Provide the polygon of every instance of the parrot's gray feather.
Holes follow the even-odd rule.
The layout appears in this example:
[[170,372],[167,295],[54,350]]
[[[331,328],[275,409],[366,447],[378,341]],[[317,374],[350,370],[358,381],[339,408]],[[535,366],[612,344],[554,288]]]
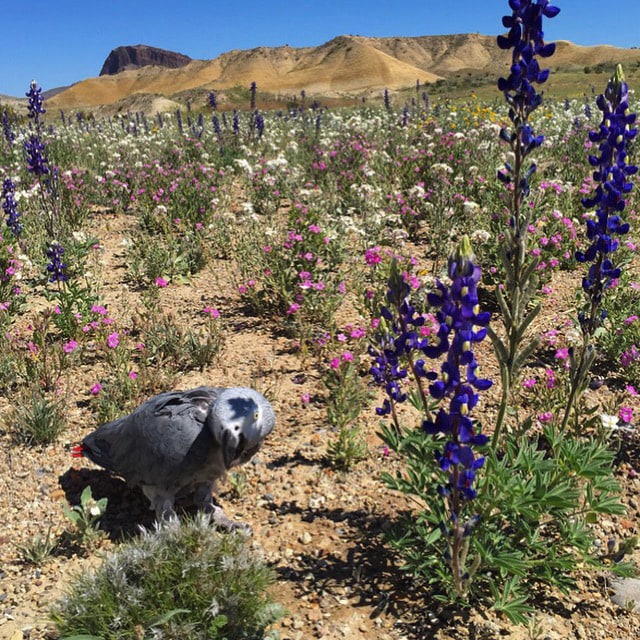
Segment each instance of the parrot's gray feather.
[[227,389],[203,386],[192,390],[167,392],[147,400],[129,415],[101,426],[83,439],[81,453],[100,466],[122,477],[130,484],[140,486],[160,517],[173,509],[173,503],[177,494],[197,492],[204,508],[210,508],[211,493],[217,480],[225,475],[229,468],[246,462],[254,455],[275,425],[275,416],[269,402],[255,390],[243,387]]

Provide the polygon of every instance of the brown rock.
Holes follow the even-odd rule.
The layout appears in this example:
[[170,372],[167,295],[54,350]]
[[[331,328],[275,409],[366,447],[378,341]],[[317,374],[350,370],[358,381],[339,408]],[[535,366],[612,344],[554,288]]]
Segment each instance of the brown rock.
[[120,46],[110,52],[106,59],[100,72],[100,76],[107,75],[114,75],[123,71],[152,65],[161,67],[172,68],[178,68],[187,65],[192,59],[186,55],[154,47],[143,45],[135,45],[131,46]]

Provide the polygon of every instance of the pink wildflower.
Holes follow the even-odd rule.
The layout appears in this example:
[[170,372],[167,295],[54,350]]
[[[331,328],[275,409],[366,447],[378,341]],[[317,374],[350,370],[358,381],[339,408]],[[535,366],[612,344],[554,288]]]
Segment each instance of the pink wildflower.
[[350,351],[346,351],[342,354],[341,359],[345,362],[350,362],[354,360],[354,356]]
[[119,334],[116,332],[110,334],[107,338],[107,344],[109,348],[115,349],[119,344]]
[[553,389],[555,385],[555,375],[553,370],[549,368],[548,368],[544,370],[547,378],[546,383],[547,389]]
[[523,383],[523,387],[527,389],[531,389],[536,383],[537,382],[535,378],[528,378],[530,379],[526,379]]
[[377,245],[376,247],[370,248],[365,251],[365,261],[367,265],[372,266],[378,264],[382,262],[382,257],[380,254],[380,249]]
[[138,375],[137,372],[132,370],[133,371],[130,371],[128,375],[129,379],[133,380],[137,379]]
[[338,369],[340,365],[340,358],[336,357],[337,358],[333,358],[329,363],[330,367],[334,369]]
[[160,276],[156,278],[155,283],[159,288],[163,288],[167,286],[169,282]]
[[97,383],[91,387],[90,392],[94,396],[99,394],[102,390],[102,386],[99,382]]
[[78,343],[74,340],[69,340],[68,342],[63,345],[63,351],[66,353],[71,353],[78,347]]
[[621,421],[627,424],[631,423],[633,419],[633,409],[630,407],[623,406],[619,411],[618,415]]
[[543,423],[547,423],[552,421],[553,419],[553,412],[549,411],[545,412],[544,412],[538,416],[539,421]]
[[569,357],[569,352],[568,348],[564,347],[566,348],[561,348],[557,349],[555,354],[555,358],[559,360],[567,360]]
[[296,313],[300,308],[300,304],[297,303],[293,303],[289,308],[286,313],[289,315],[292,315]]
[[207,314],[212,318],[218,318],[220,317],[220,313],[218,309],[210,307],[206,307],[203,309],[203,313]]

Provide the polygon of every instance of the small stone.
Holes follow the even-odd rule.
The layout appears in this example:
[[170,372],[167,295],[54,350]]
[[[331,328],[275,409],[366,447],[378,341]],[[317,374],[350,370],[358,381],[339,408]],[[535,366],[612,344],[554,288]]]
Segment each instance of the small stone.
[[301,544],[306,545],[310,544],[312,541],[312,537],[310,533],[305,531],[299,536],[298,540]]
[[617,605],[634,612],[640,611],[640,579],[636,578],[625,578],[611,581],[611,587],[614,592],[610,599]]
[[308,611],[306,615],[307,619],[311,622],[318,622],[322,620],[323,616],[322,612],[319,607],[315,607]]
[[323,496],[312,495],[309,499],[308,506],[309,504],[309,509],[318,509],[326,502],[326,498]]

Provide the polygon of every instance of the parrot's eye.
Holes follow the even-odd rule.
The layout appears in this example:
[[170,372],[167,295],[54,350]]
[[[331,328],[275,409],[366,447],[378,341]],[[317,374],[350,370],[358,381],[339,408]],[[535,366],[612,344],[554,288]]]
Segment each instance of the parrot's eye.
[[259,417],[259,411],[256,411],[254,414],[254,421],[257,421]]

